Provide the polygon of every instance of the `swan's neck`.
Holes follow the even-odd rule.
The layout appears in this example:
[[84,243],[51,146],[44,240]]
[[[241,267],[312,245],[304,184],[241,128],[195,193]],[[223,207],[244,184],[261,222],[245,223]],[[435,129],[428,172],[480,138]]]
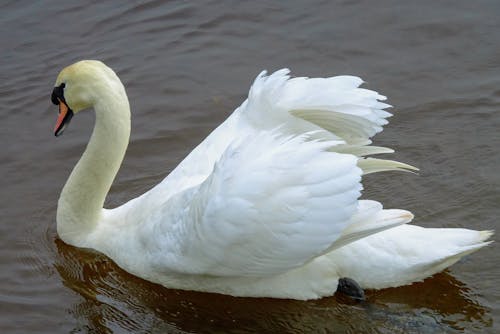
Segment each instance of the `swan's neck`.
[[102,215],[104,201],[121,164],[129,141],[130,131],[130,110],[128,100],[124,89],[121,83],[113,90],[103,89],[94,106],[96,117],[93,133],[85,151],[69,177],[60,195],[57,212],[57,228],[59,236],[66,242],[78,246],[85,246],[87,237],[96,227]]

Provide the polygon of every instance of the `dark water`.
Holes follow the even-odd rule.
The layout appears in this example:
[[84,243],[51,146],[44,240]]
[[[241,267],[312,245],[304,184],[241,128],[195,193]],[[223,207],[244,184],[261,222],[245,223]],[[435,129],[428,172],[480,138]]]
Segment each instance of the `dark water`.
[[498,242],[463,260],[449,270],[412,286],[368,292],[368,302],[359,305],[334,297],[308,302],[265,299],[247,299],[166,289],[126,274],[104,256],[65,245],[55,234],[55,208],[60,189],[83,150],[92,129],[93,113],[80,113],[63,136],[56,139],[52,133],[57,111],[48,101],[56,75],[63,66],[84,58],[101,59],[117,71],[127,88],[133,111],[132,139],[127,156],[107,202],[112,207],[143,192],[163,178],[176,164],[244,99],[253,78],[260,70],[290,67],[295,75],[320,76],[351,74],[362,76],[369,87],[389,96],[395,114],[389,127],[375,139],[376,144],[397,149],[394,158],[421,167],[420,175],[386,173],[367,177],[364,197],[378,199],[388,207],[407,208],[416,214],[415,223],[425,226],[495,229],[500,215],[500,132],[500,1],[415,1],[341,1],[233,2],[225,1],[185,2],[123,2],[3,1],[0,5],[0,178],[0,333],[207,333],[283,332],[296,333],[440,333],[444,332],[491,333],[500,332],[500,247]]

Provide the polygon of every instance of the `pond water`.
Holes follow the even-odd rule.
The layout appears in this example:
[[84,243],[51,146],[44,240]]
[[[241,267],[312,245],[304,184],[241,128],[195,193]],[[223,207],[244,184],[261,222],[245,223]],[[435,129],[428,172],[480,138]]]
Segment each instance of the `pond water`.
[[407,2],[393,1],[298,1],[276,2],[186,1],[119,2],[3,1],[0,5],[0,143],[0,333],[207,333],[286,333],[440,333],[445,332],[500,333],[500,244],[496,243],[468,257],[442,273],[412,286],[367,292],[367,302],[354,303],[336,296],[315,301],[232,298],[228,296],[167,289],[127,274],[103,255],[65,245],[55,232],[56,203],[63,184],[84,149],[92,129],[93,112],[79,114],[61,138],[54,138],[52,130],[58,110],[48,100],[59,69],[81,59],[101,59],[114,69],[125,83],[132,107],[132,135],[128,153],[106,203],[110,208],[138,195],[164,178],[182,158],[244,100],[252,80],[263,69],[274,70],[288,66],[296,76],[360,75],[366,82],[365,86],[388,96],[395,115],[383,133],[374,138],[376,144],[397,149],[392,158],[418,166],[421,174],[385,173],[366,176],[364,197],[380,200],[385,206],[411,210],[416,217],[413,223],[428,227],[466,227],[476,229],[495,229],[500,215],[500,132],[500,1]]

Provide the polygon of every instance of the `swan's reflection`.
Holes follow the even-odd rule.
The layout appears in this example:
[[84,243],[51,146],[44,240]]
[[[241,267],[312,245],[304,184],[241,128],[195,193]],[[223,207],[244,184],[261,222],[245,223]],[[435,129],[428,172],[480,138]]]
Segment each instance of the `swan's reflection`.
[[255,298],[236,298],[223,295],[166,289],[133,276],[123,271],[107,258],[99,254],[69,246],[56,238],[57,253],[55,266],[65,285],[82,296],[84,300],[70,309],[80,325],[74,329],[88,332],[111,333],[116,331],[145,332],[239,332],[301,332],[372,332],[377,329],[383,332],[432,333],[488,326],[491,321],[486,309],[478,304],[466,286],[447,273],[438,274],[424,282],[401,288],[367,292],[368,301],[362,304],[350,302],[336,296],[315,301],[301,301]]

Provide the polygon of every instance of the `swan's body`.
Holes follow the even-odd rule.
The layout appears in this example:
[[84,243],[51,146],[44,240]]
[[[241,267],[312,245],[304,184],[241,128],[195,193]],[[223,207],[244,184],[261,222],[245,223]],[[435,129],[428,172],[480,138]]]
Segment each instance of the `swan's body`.
[[96,120],[94,131],[86,150],[64,187],[59,200],[57,215],[57,231],[64,241],[75,246],[93,248],[105,254],[130,273],[168,287],[245,296],[311,299],[334,294],[339,277],[352,277],[365,288],[383,288],[408,284],[433,274],[456,262],[459,258],[486,245],[490,233],[461,229],[426,229],[405,224],[413,218],[410,212],[402,210],[384,210],[378,201],[359,200],[362,174],[384,170],[413,169],[410,165],[365,157],[369,154],[390,153],[390,149],[371,146],[369,138],[381,130],[390,114],[384,110],[383,96],[369,90],[359,88],[360,78],[346,76],[323,79],[289,78],[285,69],[268,76],[259,74],[250,91],[249,97],[234,113],[185,158],[175,170],[153,189],[113,210],[103,209],[104,200],[122,161],[129,140],[130,126],[130,110],[124,87],[113,71],[99,61],[82,61],[65,68],[57,79],[53,102],[59,102],[62,111],[55,130],[58,136],[66,124],[66,107],[72,113],[90,107],[95,108]]

